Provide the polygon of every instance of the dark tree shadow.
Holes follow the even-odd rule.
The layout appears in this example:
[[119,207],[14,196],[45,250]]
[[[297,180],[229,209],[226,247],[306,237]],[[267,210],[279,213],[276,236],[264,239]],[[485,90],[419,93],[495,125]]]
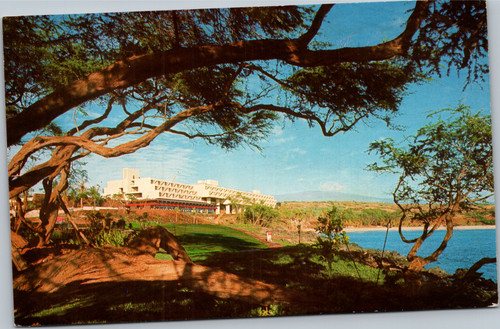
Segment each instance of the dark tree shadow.
[[93,284],[82,286],[80,282],[73,283],[53,293],[30,293],[15,291],[14,295],[16,308],[15,321],[16,325],[27,326],[36,324],[47,325],[62,325],[86,323],[107,323],[146,322],[176,320],[187,320],[240,317],[244,314],[249,314],[251,308],[256,306],[244,302],[231,300],[226,301],[201,292],[195,292],[182,286],[175,282],[163,281],[146,282],[142,281],[128,281],[126,282],[114,282]]
[[199,245],[208,250],[215,250],[223,248],[227,250],[238,251],[248,250],[252,250],[264,248],[260,243],[256,242],[255,243],[234,237],[226,236],[222,234],[191,233],[179,236],[178,239],[183,245],[191,244],[195,244]]
[[[317,252],[312,246],[294,246],[271,249],[212,254],[198,264],[209,267],[201,276],[209,281],[220,276],[221,272],[238,275],[239,279],[233,290],[249,295],[261,293],[262,288],[247,287],[254,280],[300,292],[292,303],[280,304],[280,314],[293,315],[339,313],[405,311],[484,307],[498,301],[495,283],[491,282],[488,294],[482,294],[484,285],[457,286],[446,280],[423,282],[416,288],[394,283],[379,285],[359,280],[356,276],[338,276],[329,278],[321,274],[323,267],[312,260]],[[73,282],[51,293],[14,291],[15,305],[15,320],[17,325],[50,325],[63,324],[133,322],[244,317],[255,316],[254,310],[262,306],[258,303],[206,293],[196,287],[196,283],[183,282],[182,278],[191,278],[193,268],[187,265],[180,274],[182,280],[164,281],[130,281],[95,283]],[[216,235],[208,235],[206,242],[220,243]],[[227,242],[235,242],[231,237]]]

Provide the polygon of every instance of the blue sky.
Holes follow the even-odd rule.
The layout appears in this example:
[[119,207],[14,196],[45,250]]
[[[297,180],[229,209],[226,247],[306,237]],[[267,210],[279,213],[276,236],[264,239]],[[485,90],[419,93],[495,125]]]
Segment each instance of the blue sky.
[[[276,125],[271,136],[261,144],[263,151],[241,148],[228,152],[211,145],[177,136],[160,136],[148,147],[133,154],[111,159],[94,156],[86,158],[89,184],[104,187],[107,181],[121,179],[121,168],[126,167],[139,169],[142,177],[151,177],[188,183],[194,183],[198,180],[215,179],[223,186],[247,191],[258,190],[265,194],[275,195],[317,190],[334,191],[379,197],[389,196],[396,183],[396,176],[381,176],[365,170],[367,165],[377,160],[376,156],[365,153],[371,141],[387,137],[399,140],[413,133],[428,122],[426,117],[429,112],[448,107],[456,107],[460,102],[471,106],[473,110],[490,110],[489,84],[471,85],[463,92],[465,72],[462,77],[456,76],[437,78],[431,83],[412,87],[409,95],[405,97],[394,123],[407,127],[402,132],[389,130],[382,121],[370,120],[368,125],[361,123],[353,131],[331,137],[324,137],[319,128],[309,128],[304,121]],[[342,4],[334,6],[321,30],[322,34],[318,40],[327,40],[338,46],[360,46],[377,43],[397,36],[402,30],[412,3],[394,3]],[[72,123],[71,112],[58,122]]]
[[396,176],[380,175],[364,170],[367,165],[377,160],[377,156],[367,154],[368,145],[377,139],[389,137],[398,140],[415,133],[417,129],[429,122],[426,117],[429,112],[449,107],[456,107],[460,102],[471,107],[475,110],[489,110],[489,96],[488,89],[481,89],[476,86],[471,86],[462,93],[463,81],[455,77],[437,80],[432,83],[413,88],[412,93],[404,99],[400,111],[394,122],[405,127],[404,131],[389,130],[383,122],[372,120],[365,124],[358,125],[356,130],[330,137],[324,137],[319,128],[309,128],[305,122],[299,121],[276,126],[271,136],[262,144],[263,150],[259,151],[243,148],[227,152],[199,141],[188,140],[182,137],[160,136],[149,147],[132,154],[113,159],[104,159],[94,155],[87,167],[91,184],[103,184],[108,180],[121,179],[121,167],[130,167],[140,169],[142,177],[152,177],[169,180],[176,176],[176,181],[193,183],[200,179],[215,179],[223,186],[249,191],[256,189],[266,194],[274,195],[315,190],[334,191],[379,197],[390,195],[396,183]]

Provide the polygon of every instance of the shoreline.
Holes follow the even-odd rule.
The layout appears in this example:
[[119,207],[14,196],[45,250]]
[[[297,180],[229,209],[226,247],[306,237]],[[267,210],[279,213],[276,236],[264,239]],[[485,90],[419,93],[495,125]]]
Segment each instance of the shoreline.
[[[344,227],[344,231],[348,233],[353,232],[360,232],[381,231],[385,231],[388,229],[385,227]],[[467,226],[455,226],[453,230],[471,230],[492,229],[496,229],[496,225],[477,225],[473,226],[469,225]],[[418,231],[424,228],[421,226],[414,226],[409,227],[407,226],[402,228],[403,231]],[[390,231],[398,231],[398,226],[389,228]],[[442,226],[436,230],[446,230],[446,227]]]

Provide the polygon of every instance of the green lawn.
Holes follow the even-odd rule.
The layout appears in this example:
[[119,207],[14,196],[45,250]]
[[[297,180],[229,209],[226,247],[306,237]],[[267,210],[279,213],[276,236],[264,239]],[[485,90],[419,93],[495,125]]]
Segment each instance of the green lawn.
[[[231,228],[217,225],[197,224],[161,224],[168,230],[177,237],[194,262],[206,259],[207,255],[214,253],[225,252],[234,252],[250,250],[259,250],[268,248],[265,244],[254,238],[246,234]],[[169,259],[170,256],[164,252],[160,252],[156,257],[162,259]]]
[[[301,293],[308,298],[296,300],[293,304],[274,304],[268,307],[264,307],[235,299],[223,299],[179,285],[177,281],[131,281],[101,282],[84,285],[69,285],[52,294],[43,293],[15,291],[16,311],[15,316],[17,325],[42,325],[153,321],[282,315],[414,310],[473,307],[486,307],[489,300],[479,300],[475,290],[462,289],[451,291],[458,297],[450,298],[449,281],[433,281],[427,284],[427,288],[415,290],[394,273],[379,273],[379,269],[352,262],[367,252],[353,246],[349,252],[339,252],[334,260],[332,277],[328,276],[325,262],[316,246],[304,244],[279,248],[270,248],[256,239],[232,228],[215,225],[198,225],[166,224],[166,228],[176,235],[191,257],[197,264],[215,268],[246,278],[288,288]],[[161,253],[156,257],[165,259],[169,257],[166,253]]]

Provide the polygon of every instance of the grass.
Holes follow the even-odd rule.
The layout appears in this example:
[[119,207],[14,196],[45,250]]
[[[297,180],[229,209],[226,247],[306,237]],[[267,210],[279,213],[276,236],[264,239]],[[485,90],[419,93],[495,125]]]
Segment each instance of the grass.
[[[316,296],[323,302],[309,310],[299,305],[272,305],[264,307],[235,300],[226,300],[188,289],[173,282],[117,282],[92,284],[85,289],[78,289],[76,294],[70,288],[46,295],[28,294],[16,296],[16,300],[22,300],[21,305],[17,305],[16,324],[23,325],[40,324],[44,325],[151,321],[239,317],[253,317],[312,313],[319,312],[344,312],[350,308],[363,310],[364,304],[357,305],[347,299],[339,300],[338,295],[346,297],[350,293],[343,291],[347,286],[356,293],[363,287],[374,287],[376,273],[371,273],[368,267],[358,264],[364,280],[358,280],[350,259],[339,257],[334,265],[336,269],[334,280],[328,278],[324,263],[317,254],[316,247],[309,245],[297,245],[283,248],[263,248],[238,252],[217,252],[207,253],[197,263],[203,265],[216,267],[239,276],[251,278],[305,292],[311,296]],[[179,236],[190,239],[196,237],[200,230],[211,234],[219,231],[200,227],[187,227],[185,232]],[[248,247],[245,237],[238,246],[234,241],[231,249],[242,249]],[[231,230],[221,229],[233,238],[235,233]]]
[[36,318],[40,318],[47,317],[59,314],[63,314],[72,309],[84,307],[84,306],[89,304],[89,302],[78,298],[71,301],[65,303],[61,305],[56,305],[51,307],[47,309],[43,309],[38,312],[34,312],[32,316]]
[[[206,259],[209,254],[216,253],[240,252],[242,251],[268,249],[266,245],[255,238],[237,230],[225,226],[201,224],[163,224],[164,227],[176,236],[194,262],[198,262]],[[168,254],[162,252],[156,255],[158,259],[170,259]]]
[[[191,257],[197,264],[218,268],[226,272],[303,292],[308,296],[314,297],[317,303],[300,302],[296,305],[272,305],[264,307],[230,299],[222,299],[189,289],[174,282],[154,281],[114,282],[89,284],[82,290],[78,284],[74,287],[65,287],[54,293],[48,294],[30,292],[15,294],[16,324],[21,325],[43,324],[42,325],[153,321],[263,316],[358,312],[415,310],[457,307],[457,300],[449,298],[449,288],[442,293],[432,289],[426,290],[420,289],[418,298],[408,294],[403,281],[392,273],[379,273],[378,269],[357,263],[355,268],[349,252],[340,253],[335,257],[332,279],[328,275],[325,262],[319,254],[319,249],[313,245],[303,244],[287,246],[280,248],[269,248],[262,242],[244,233],[226,226],[209,225],[163,224],[169,231],[176,235]],[[467,307],[470,300],[469,296],[464,295],[463,304]],[[167,253],[159,253],[157,258],[168,258]]]

